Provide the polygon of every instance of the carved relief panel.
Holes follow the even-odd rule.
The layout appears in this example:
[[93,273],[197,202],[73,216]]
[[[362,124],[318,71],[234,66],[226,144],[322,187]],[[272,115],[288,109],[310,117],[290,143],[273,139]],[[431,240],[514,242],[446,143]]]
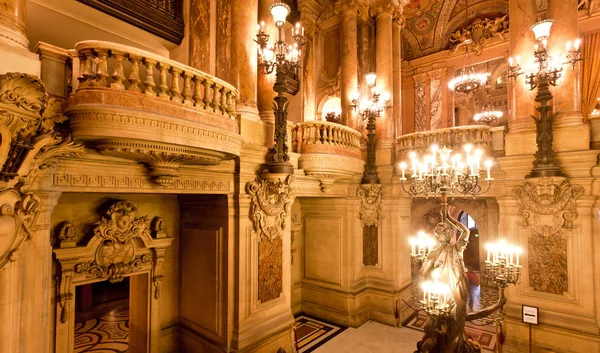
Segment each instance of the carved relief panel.
[[283,290],[283,237],[294,196],[292,188],[293,176],[289,175],[285,180],[278,179],[272,180],[266,178],[258,177],[256,181],[248,183],[247,190],[251,200],[250,215],[258,243],[258,300],[263,303],[279,298]]
[[[150,275],[151,287],[148,291],[148,302],[150,303],[149,326],[151,330],[160,331],[160,324],[151,322],[161,317],[155,313],[158,309],[158,300],[160,296],[160,287],[163,279],[162,266],[166,250],[174,239],[168,237],[164,219],[157,217],[151,219],[146,216],[137,217],[137,206],[127,201],[117,201],[109,209],[93,229],[93,236],[84,244],[76,244],[77,234],[75,227],[68,221],[61,223],[57,230],[59,246],[53,250],[55,257],[59,264],[60,274],[58,281],[57,306],[56,352],[72,352],[72,340],[74,328],[74,294],[76,285],[106,280],[112,283],[122,281],[125,276],[146,273]],[[160,332],[151,332],[152,336]]]
[[531,179],[513,190],[521,203],[519,213],[523,220],[523,227],[531,232],[527,245],[529,281],[529,286],[536,291],[554,294],[562,295],[569,290],[568,263],[568,245],[567,238],[572,235],[573,221],[577,216],[576,201],[584,192],[583,187],[579,185],[573,185],[563,178],[542,178],[540,179]]
[[427,130],[427,95],[426,74],[422,74],[413,76],[415,83],[415,113],[414,117],[415,121],[415,132],[421,132]]

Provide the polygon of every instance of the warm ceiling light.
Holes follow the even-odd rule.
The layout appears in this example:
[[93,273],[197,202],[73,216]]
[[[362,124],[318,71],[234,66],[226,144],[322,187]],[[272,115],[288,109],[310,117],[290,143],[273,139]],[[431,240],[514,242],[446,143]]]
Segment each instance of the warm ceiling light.
[[281,28],[285,24],[287,16],[291,11],[290,7],[286,4],[282,2],[274,2],[269,8],[270,11],[273,17],[276,26]]
[[536,41],[540,41],[549,37],[550,33],[550,29],[554,21],[554,20],[550,19],[546,19],[537,22],[530,27],[530,28],[534,33]]
[[368,87],[371,87],[375,86],[377,76],[376,73],[374,73],[370,72],[372,73],[368,73],[364,75],[366,82],[366,83]]

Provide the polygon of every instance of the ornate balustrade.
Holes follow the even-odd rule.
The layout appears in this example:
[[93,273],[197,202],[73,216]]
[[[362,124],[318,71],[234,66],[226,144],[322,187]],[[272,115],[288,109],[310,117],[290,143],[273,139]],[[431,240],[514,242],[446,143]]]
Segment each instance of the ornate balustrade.
[[299,166],[307,175],[312,176],[320,180],[323,191],[328,191],[336,180],[350,178],[362,174],[364,170],[364,162],[362,158],[360,141],[362,137],[361,133],[343,125],[322,121],[307,121],[294,126],[292,132],[293,148],[294,152],[300,153]]
[[135,48],[115,43],[96,41],[86,41],[75,44],[75,51],[70,51],[73,70],[72,91],[68,98],[68,106],[65,112],[69,117],[74,138],[82,141],[104,154],[130,159],[149,165],[151,178],[159,184],[170,184],[177,176],[179,167],[184,164],[209,165],[239,156],[243,141],[240,135],[236,115],[237,90],[230,84],[203,72],[175,61]]
[[486,150],[494,156],[500,156],[504,155],[504,133],[505,129],[503,126],[497,127],[491,127],[483,125],[469,125],[414,133],[401,136],[397,140],[397,155],[401,156],[411,151],[423,152],[429,149],[432,144],[438,144],[440,147],[445,146],[452,149],[457,149],[461,146],[468,143]]

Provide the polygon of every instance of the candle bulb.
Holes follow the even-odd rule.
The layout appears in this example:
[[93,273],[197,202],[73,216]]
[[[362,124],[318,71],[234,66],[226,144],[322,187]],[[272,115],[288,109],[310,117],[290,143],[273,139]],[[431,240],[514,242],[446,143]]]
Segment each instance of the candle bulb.
[[571,43],[569,40],[566,44],[566,50],[568,53],[571,49]]
[[538,46],[536,43],[534,46],[534,51],[537,52],[538,50]]
[[405,162],[401,162],[400,165],[402,175],[401,180],[405,180],[406,179],[405,176],[405,172],[406,164]]
[[579,48],[581,43],[581,39],[577,38],[579,39],[576,39],[574,43],[574,47],[576,51],[579,51]]
[[304,36],[304,27],[302,27],[302,31],[301,32],[302,36]]
[[513,65],[513,58],[511,57],[510,56],[508,60],[509,62],[509,67],[512,67]]
[[487,180],[492,180],[491,175],[491,170],[492,162],[491,160],[487,160],[485,163],[485,164],[487,171]]

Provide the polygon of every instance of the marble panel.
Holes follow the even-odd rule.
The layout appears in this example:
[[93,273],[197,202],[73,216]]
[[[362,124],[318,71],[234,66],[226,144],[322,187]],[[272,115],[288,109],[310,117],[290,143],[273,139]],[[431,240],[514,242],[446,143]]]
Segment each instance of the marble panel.
[[191,0],[190,13],[190,33],[189,62],[191,67],[210,73],[210,0]]
[[216,76],[228,82],[232,82],[231,63],[231,29],[232,13],[231,4],[232,0],[219,0],[217,3],[217,18],[216,49]]
[[363,266],[376,266],[378,263],[378,227],[375,225],[363,226]]
[[282,237],[277,237],[270,240],[264,237],[259,244],[259,269],[258,274],[259,278],[258,291],[258,295],[261,303],[264,303],[279,297],[283,290],[282,281],[282,269],[282,258],[283,254],[282,247]]
[[533,289],[537,291],[561,295],[568,290],[568,269],[567,246],[567,240],[561,237],[560,233],[556,233],[548,237],[537,234],[530,236],[528,242],[529,272],[529,284]]

